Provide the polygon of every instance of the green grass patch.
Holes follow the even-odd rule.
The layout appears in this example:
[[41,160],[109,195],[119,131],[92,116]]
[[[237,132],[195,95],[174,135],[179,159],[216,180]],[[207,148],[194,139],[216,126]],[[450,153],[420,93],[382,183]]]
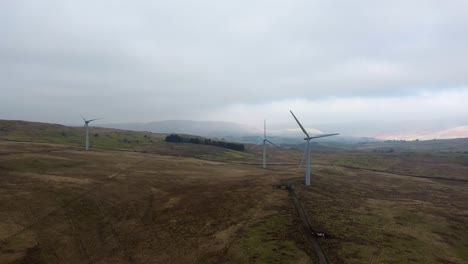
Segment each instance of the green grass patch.
[[200,155],[196,155],[197,158],[209,160],[222,161],[244,160],[252,159],[253,155],[252,154],[244,152],[230,150],[226,150],[220,149],[221,150],[217,153],[213,153],[207,154],[204,153]]
[[77,161],[56,159],[40,158],[23,158],[23,159],[3,161],[0,162],[0,167],[9,170],[21,172],[28,172],[44,174],[56,170],[73,168],[86,165],[88,163],[85,161]]
[[250,227],[245,234],[244,233],[238,246],[239,253],[241,260],[238,262],[245,263],[306,263],[310,261],[308,256],[305,252],[298,248],[294,242],[284,239],[284,236],[288,234],[292,224],[290,219],[284,215],[276,214]]
[[[82,127],[72,127],[53,124],[18,121],[12,121],[0,120],[0,138],[12,140],[32,142],[43,143],[50,143],[74,146],[85,146],[85,129]],[[90,147],[110,149],[134,149],[135,147],[149,145],[163,140],[163,135],[149,132],[132,131],[95,127],[89,127],[89,139]]]

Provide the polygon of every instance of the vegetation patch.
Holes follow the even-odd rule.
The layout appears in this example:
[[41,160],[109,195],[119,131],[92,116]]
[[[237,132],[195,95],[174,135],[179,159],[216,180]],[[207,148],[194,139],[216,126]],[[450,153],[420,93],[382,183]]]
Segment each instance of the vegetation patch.
[[239,263],[309,263],[311,258],[293,242],[285,238],[288,236],[288,232],[293,229],[292,225],[291,218],[280,214],[275,214],[248,228],[248,230],[241,236],[240,241],[237,246],[231,249],[237,251],[237,256],[239,256]]
[[[389,175],[367,171],[351,170],[355,173],[336,173],[347,169],[341,168],[332,174],[333,167],[320,170],[314,176],[316,184],[308,188],[299,188],[301,201],[311,217],[312,225],[328,235],[322,240],[323,248],[332,263],[463,263],[467,261],[468,229],[465,223],[468,219],[466,213],[467,207],[465,187],[450,188],[446,184],[408,178],[401,180]],[[367,154],[355,159],[362,164],[367,164]]]
[[168,135],[165,139],[166,142],[181,143],[199,144],[206,145],[216,146],[218,147],[225,148],[238,151],[244,151],[245,149],[244,145],[239,143],[229,142],[224,141],[216,140],[200,137],[189,136],[185,135],[171,134],[172,135]]
[[40,157],[42,158],[27,157],[29,158],[17,159],[11,159],[7,161],[0,161],[0,167],[1,167],[7,170],[22,172],[45,173],[55,170],[60,169],[67,169],[86,165],[87,161],[79,160],[78,161],[59,159],[48,158]]

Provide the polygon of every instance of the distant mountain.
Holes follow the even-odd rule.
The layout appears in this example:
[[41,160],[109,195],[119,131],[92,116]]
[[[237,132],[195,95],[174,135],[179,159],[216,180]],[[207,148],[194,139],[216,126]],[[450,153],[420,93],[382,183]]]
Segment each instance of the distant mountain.
[[400,139],[404,140],[425,139],[437,139],[460,138],[468,137],[468,119],[459,119],[445,119],[423,120],[401,121],[384,121],[386,120],[376,121],[350,122],[323,124],[317,124],[313,125],[326,133],[339,132],[341,135],[357,137],[368,137],[382,139]]
[[211,121],[202,121],[180,120],[168,120],[166,121],[159,121],[147,123],[137,123],[115,124],[103,124],[99,126],[105,127],[141,131],[147,131],[157,133],[175,133],[196,135],[210,137],[217,137],[221,138],[229,136],[246,136],[260,134],[264,132],[256,128],[241,124],[231,122]]
[[[263,138],[263,129],[232,122],[208,121],[174,120],[161,121],[146,123],[103,124],[99,124],[102,127],[141,131],[147,131],[155,133],[172,133],[196,135],[206,137],[210,137],[223,138],[230,141],[245,143],[256,143]],[[297,144],[303,142],[303,133],[300,128],[291,128],[289,129],[269,129],[267,132],[269,139],[278,144]],[[357,143],[379,141],[369,137],[354,137],[353,136],[340,136],[330,137],[314,140],[318,142],[325,142],[329,141],[334,142]],[[311,135],[322,134],[323,132],[314,128],[306,128]]]
[[[372,142],[382,140],[410,140],[419,139],[423,140],[432,139],[443,139],[468,137],[468,124],[458,120],[436,120],[432,121],[425,120],[421,121],[373,121],[326,124],[313,124],[305,129],[312,135],[327,133],[340,133],[340,136],[329,137],[321,139],[317,139],[317,142],[334,142],[355,143]],[[173,120],[144,123],[106,124],[100,126],[104,127],[140,131],[147,131],[157,133],[175,133],[197,135],[205,137],[210,137],[223,138],[238,142],[249,143],[255,143],[263,137],[263,130],[262,126],[256,127],[231,122],[209,121]],[[270,139],[275,138],[277,143],[293,144],[303,141],[303,132],[297,127],[287,127],[292,124],[276,125],[272,125],[267,131],[267,133]]]

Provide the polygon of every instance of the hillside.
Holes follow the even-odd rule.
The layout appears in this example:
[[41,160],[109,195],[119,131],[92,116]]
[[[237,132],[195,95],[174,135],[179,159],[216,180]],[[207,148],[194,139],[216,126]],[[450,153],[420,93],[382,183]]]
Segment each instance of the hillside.
[[[53,143],[70,145],[75,146],[83,146],[85,141],[85,131],[83,127],[72,127],[55,124],[11,120],[0,120],[0,139],[23,141],[30,141],[46,143]],[[104,128],[90,126],[89,133],[90,141],[92,146],[98,148],[108,148],[115,149],[119,148],[130,149],[136,146],[158,142],[163,140],[164,135],[147,132],[141,132]]]
[[[205,158],[214,160],[229,157],[233,159],[250,157],[250,154],[212,146],[198,145],[195,149],[192,144],[180,143],[169,143],[163,141],[167,134],[163,134],[148,132],[124,130],[89,126],[90,147],[96,149],[127,150],[177,156]],[[59,144],[76,147],[80,147],[84,146],[85,138],[85,132],[83,127],[72,127],[56,124],[11,120],[0,120],[0,140],[17,141]]]
[[[347,140],[341,141],[313,140],[313,149],[320,151],[353,151],[376,152],[386,152],[390,150],[397,152],[446,152],[463,153],[468,151],[468,138],[409,141],[377,141],[364,138],[360,141],[356,137],[354,141]],[[6,140],[27,141],[62,144],[73,146],[84,146],[84,127],[72,127],[55,124],[9,120],[0,120],[0,139]],[[90,126],[89,134],[91,147],[109,149],[122,149],[129,150],[158,152],[160,148],[178,153],[175,149],[184,148],[184,146],[169,146],[163,141],[167,134],[144,131],[137,131],[97,127]],[[288,148],[292,148],[303,149],[304,144],[296,139],[287,139],[279,137],[269,137],[273,142]],[[252,143],[258,143],[261,139],[255,136],[245,136],[243,137],[225,137],[229,141],[234,141]],[[187,147],[190,153],[194,154],[191,148]]]

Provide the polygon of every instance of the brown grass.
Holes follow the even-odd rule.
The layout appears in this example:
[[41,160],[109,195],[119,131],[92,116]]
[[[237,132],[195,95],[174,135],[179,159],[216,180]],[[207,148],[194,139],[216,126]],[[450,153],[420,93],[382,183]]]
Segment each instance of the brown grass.
[[468,183],[457,183],[405,177],[389,173],[383,173],[326,166],[314,166],[313,184],[312,188],[299,188],[302,201],[306,206],[316,227],[328,235],[321,241],[329,257],[335,263],[466,263],[468,259],[468,195]]
[[[36,152],[40,147],[31,143],[29,149],[20,143],[23,154],[0,155],[0,263],[211,263],[228,262],[311,263],[309,248],[303,242],[300,226],[294,225],[295,215],[286,193],[273,187],[277,181],[275,177],[256,167],[188,158],[151,154],[111,151],[92,151],[88,152],[65,149],[42,153]],[[258,249],[247,254],[243,249],[253,241],[266,242],[253,245]],[[275,228],[271,233],[256,230],[264,225]],[[12,149],[15,143],[3,143]]]
[[[61,145],[5,142],[0,142],[0,263],[309,263],[315,261],[314,253],[302,234],[302,228],[287,192],[276,187],[283,179],[298,178],[303,179],[303,169],[288,164],[299,163],[302,152],[295,150],[268,150],[269,164],[267,170],[260,169],[260,149],[242,154],[208,146],[156,142],[145,147],[137,147],[140,152],[98,150],[87,152]],[[384,154],[326,152],[312,154],[312,187],[297,185],[296,189],[315,230],[326,232],[326,237],[320,240],[325,253],[332,263],[468,263],[468,184],[462,181],[454,181],[416,178],[403,175],[410,175],[465,180],[467,176],[468,157],[456,154],[426,154],[402,153]]]

